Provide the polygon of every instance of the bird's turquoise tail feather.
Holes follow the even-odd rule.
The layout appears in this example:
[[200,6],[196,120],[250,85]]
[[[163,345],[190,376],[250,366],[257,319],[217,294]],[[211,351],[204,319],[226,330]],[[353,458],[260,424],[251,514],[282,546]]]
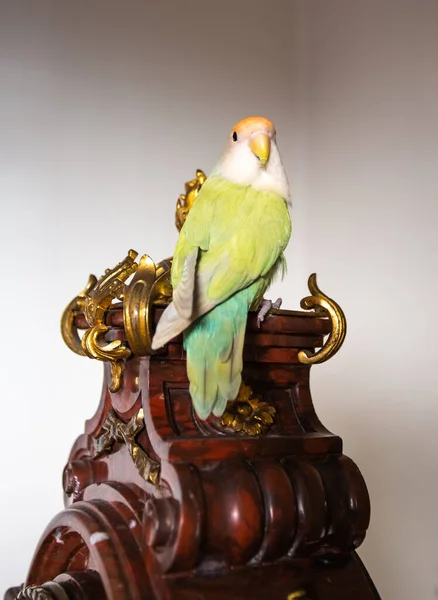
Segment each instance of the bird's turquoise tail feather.
[[207,418],[211,412],[217,416],[221,416],[225,410],[227,401],[235,399],[239,391],[243,364],[242,356],[248,310],[254,296],[254,286],[250,286],[234,295],[197,320],[195,324],[189,327],[184,334],[184,345],[187,352],[187,365],[190,384],[190,393],[198,417],[203,420]]

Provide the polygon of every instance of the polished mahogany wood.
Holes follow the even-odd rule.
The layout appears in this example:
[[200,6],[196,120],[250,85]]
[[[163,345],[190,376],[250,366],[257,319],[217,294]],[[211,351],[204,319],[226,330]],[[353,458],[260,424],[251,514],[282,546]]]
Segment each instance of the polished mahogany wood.
[[[364,539],[370,518],[370,502],[365,482],[356,464],[342,453],[342,438],[328,431],[319,420],[314,409],[309,386],[309,366],[299,363],[298,354],[301,349],[315,350],[330,331],[329,321],[321,316],[291,311],[278,311],[257,328],[255,313],[249,315],[244,352],[243,381],[264,401],[275,408],[274,424],[257,437],[226,429],[216,417],[200,423],[191,404],[181,335],[151,357],[133,356],[126,360],[123,385],[117,393],[110,392],[110,366],[104,364],[104,382],[99,406],[72,447],[63,478],[66,506],[48,525],[38,544],[25,585],[39,585],[51,580],[61,586],[69,598],[101,600],[217,600],[225,598],[286,600],[294,591],[311,600],[371,600],[379,597],[355,551]],[[136,468],[129,445],[118,439],[102,452],[96,453],[96,439],[103,435],[105,422],[112,415],[124,426],[143,408],[145,428],[132,439],[161,473],[156,481],[146,480]],[[115,305],[107,312],[108,340],[125,340],[122,307]],[[76,317],[77,328],[88,327],[82,314]],[[158,321],[161,311],[156,310],[153,320]]]

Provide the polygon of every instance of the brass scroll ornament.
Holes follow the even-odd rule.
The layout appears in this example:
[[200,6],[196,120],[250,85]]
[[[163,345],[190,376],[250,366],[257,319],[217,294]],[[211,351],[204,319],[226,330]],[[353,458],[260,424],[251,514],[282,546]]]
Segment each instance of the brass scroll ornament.
[[237,398],[228,405],[227,409],[221,418],[221,422],[223,426],[236,432],[246,434],[252,436],[259,436],[271,427],[274,422],[276,410],[275,407],[270,405],[262,400],[260,396],[256,395],[251,388],[242,382]]
[[86,286],[84,290],[78,294],[78,296],[71,301],[64,311],[61,320],[61,334],[65,343],[72,351],[81,356],[86,356],[85,352],[82,347],[82,345],[75,322],[75,317],[83,313],[85,309],[85,301],[88,294],[93,288],[97,282],[97,278],[93,275],[90,275]]
[[[90,275],[87,285],[83,291],[65,308],[61,320],[61,333],[64,341],[69,348],[78,355],[85,356],[103,361],[109,361],[111,365],[111,391],[116,391],[121,387],[123,366],[122,359],[130,355],[131,351],[118,340],[108,343],[104,343],[104,337],[110,328],[104,324],[105,313],[115,298],[122,298],[124,290],[124,281],[136,270],[137,265],[134,261],[137,255],[136,251],[130,250],[126,258],[112,269],[107,269],[102,277],[98,280],[94,275]],[[80,340],[75,322],[75,317],[83,313],[90,327]]]
[[151,346],[152,334],[152,325],[151,321],[152,311],[152,306],[166,306],[172,300],[172,288],[170,280],[170,272],[172,259],[167,259],[156,265],[148,255],[144,255],[140,260],[136,273],[125,293],[123,311],[125,330],[129,346],[134,353],[139,356],[147,356],[153,353]]
[[42,586],[31,585],[23,588],[18,594],[15,600],[69,600],[69,597],[62,586],[54,581],[44,583]]
[[302,299],[300,305],[305,310],[313,310],[329,317],[331,322],[331,332],[325,344],[318,352],[314,353],[307,350],[301,350],[298,355],[298,358],[301,363],[310,365],[327,361],[338,352],[344,341],[346,335],[347,327],[345,316],[340,306],[332,299],[327,296],[318,288],[316,274],[314,273],[309,277],[308,284],[309,290],[312,295]]
[[104,322],[105,314],[115,298],[122,299],[125,289],[125,282],[135,271],[137,267],[135,260],[137,252],[130,250],[124,260],[119,263],[112,269],[107,269],[103,275],[88,292],[85,298],[84,314],[87,322],[90,327],[84,334],[81,341],[82,348],[88,357],[103,361],[109,361],[111,368],[111,379],[110,390],[114,392],[118,391],[122,384],[122,376],[124,368],[123,359],[130,357],[131,350],[123,344],[119,339],[106,343],[105,336],[110,329]]
[[195,200],[202,186],[205,182],[207,178],[204,172],[198,169],[196,172],[196,177],[190,181],[185,183],[185,194],[180,195],[177,202],[175,218],[175,224],[178,231],[180,231]]
[[99,437],[94,440],[94,458],[112,450],[114,443],[125,443],[128,449],[135,466],[143,478],[154,485],[158,483],[160,471],[160,465],[149,457],[136,441],[137,437],[145,427],[143,409],[140,409],[136,415],[135,415],[126,423],[118,419],[114,413],[110,412],[102,426],[103,433]]
[[[98,281],[94,275],[90,276],[87,286],[66,308],[61,319],[61,333],[66,344],[74,353],[103,361],[108,361],[111,366],[111,379],[110,390],[115,393],[122,387],[124,361],[133,352],[139,356],[146,356],[152,354],[151,343],[151,306],[165,306],[171,301],[172,293],[170,278],[171,259],[167,259],[156,265],[149,256],[143,255],[138,264],[134,261],[138,253],[130,249],[126,258],[112,269],[108,269]],[[106,312],[115,299],[123,300],[123,310],[125,330],[128,345],[123,344],[119,339],[106,343],[105,336],[111,328],[104,323]],[[83,313],[90,328],[86,330],[81,341],[75,323],[75,316]],[[130,284],[126,286],[125,281],[134,273],[136,273]]]

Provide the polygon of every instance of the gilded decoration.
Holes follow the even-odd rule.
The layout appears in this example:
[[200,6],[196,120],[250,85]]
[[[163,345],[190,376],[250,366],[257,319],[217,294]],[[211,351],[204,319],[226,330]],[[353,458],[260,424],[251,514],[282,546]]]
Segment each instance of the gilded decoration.
[[313,310],[318,314],[322,316],[329,316],[331,323],[331,332],[326,342],[322,348],[315,353],[305,350],[301,350],[298,355],[300,362],[308,365],[325,362],[337,353],[342,345],[346,335],[347,326],[345,316],[340,306],[332,299],[327,296],[318,288],[316,274],[314,273],[308,278],[308,287],[312,295],[302,299],[300,305],[305,310]]
[[64,311],[61,320],[61,334],[66,345],[75,353],[82,356],[86,356],[81,343],[81,339],[78,334],[78,330],[75,324],[75,317],[85,312],[85,300],[88,294],[97,282],[97,278],[93,275],[90,275],[86,286],[83,291],[78,294],[69,304]]
[[114,443],[118,442],[126,444],[133,461],[140,474],[145,480],[154,485],[158,483],[160,468],[158,463],[149,457],[136,441],[138,436],[145,427],[143,409],[140,409],[136,415],[135,415],[126,423],[117,418],[113,411],[110,412],[102,426],[102,434],[98,437],[94,439],[94,459],[104,454],[112,451]]
[[274,421],[276,410],[274,407],[263,401],[260,396],[255,395],[251,387],[242,383],[237,398],[227,408],[221,419],[222,425],[236,432],[246,434],[252,436],[259,436],[271,427]]
[[[62,597],[68,599],[63,589],[59,586],[53,582],[49,582],[43,586],[29,586],[22,589],[17,595],[16,600],[55,600],[60,597],[51,590],[56,587],[56,592],[60,592],[64,595]],[[49,585],[52,589],[48,589]]]
[[135,260],[138,253],[131,249],[124,260],[111,269],[107,269],[100,279],[88,291],[85,297],[84,314],[87,322],[90,327],[84,334],[81,341],[83,350],[88,357],[103,361],[109,361],[111,368],[111,379],[110,390],[115,393],[121,388],[124,365],[123,360],[130,356],[131,350],[118,339],[107,343],[105,337],[110,328],[104,322],[105,314],[115,298],[122,299],[125,291],[125,281],[134,273],[138,266]]
[[198,169],[195,178],[185,183],[185,193],[180,195],[177,202],[175,218],[175,224],[179,232],[180,231],[195,200],[202,186],[205,182],[207,178],[204,172]]
[[136,273],[125,292],[123,311],[125,330],[129,347],[138,356],[147,356],[153,353],[151,346],[152,336],[152,307],[164,307],[172,300],[172,287],[170,281],[171,258],[163,261],[156,265],[148,255],[144,255],[140,260]]

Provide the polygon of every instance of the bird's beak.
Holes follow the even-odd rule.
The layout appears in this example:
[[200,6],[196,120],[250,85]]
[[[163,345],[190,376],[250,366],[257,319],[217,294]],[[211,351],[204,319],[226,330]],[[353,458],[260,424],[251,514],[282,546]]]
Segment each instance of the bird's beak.
[[249,145],[251,150],[254,154],[259,160],[262,166],[265,166],[269,158],[270,154],[270,148],[271,144],[269,135],[264,132],[260,132],[255,134],[251,137]]

